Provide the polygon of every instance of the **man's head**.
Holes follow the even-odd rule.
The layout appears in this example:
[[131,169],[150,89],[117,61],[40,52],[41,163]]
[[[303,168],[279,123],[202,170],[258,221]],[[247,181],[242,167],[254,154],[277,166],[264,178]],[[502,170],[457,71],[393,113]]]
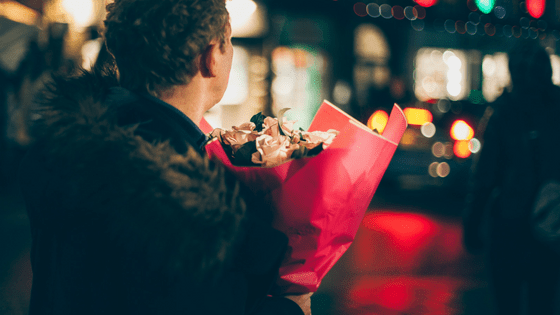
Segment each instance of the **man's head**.
[[107,12],[105,36],[108,50],[113,54],[119,70],[121,85],[131,90],[147,92],[155,96],[159,96],[175,86],[187,84],[200,69],[200,57],[205,54],[211,43],[218,43],[223,52],[230,30],[229,19],[224,0],[117,0],[107,6]]

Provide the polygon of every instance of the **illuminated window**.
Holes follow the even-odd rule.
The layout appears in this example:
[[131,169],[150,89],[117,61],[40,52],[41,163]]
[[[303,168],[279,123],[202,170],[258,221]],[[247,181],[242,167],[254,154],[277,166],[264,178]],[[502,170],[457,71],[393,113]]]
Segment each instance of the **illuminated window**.
[[355,41],[354,50],[356,55],[364,59],[375,61],[377,63],[384,64],[390,56],[390,49],[386,39],[382,31],[377,27],[371,24],[362,24],[355,29]]
[[485,55],[482,62],[482,71],[483,75],[482,88],[482,93],[485,100],[489,102],[493,102],[497,98],[503,93],[504,88],[510,84],[510,77],[508,67],[508,58],[506,53],[496,53],[492,55]]
[[437,48],[423,48],[418,51],[415,60],[415,73],[414,77],[415,85],[415,94],[418,99],[424,101],[431,99],[442,99],[447,98],[453,100],[458,100],[466,98],[471,88],[466,76],[467,62],[466,54],[462,51],[458,50],[449,50]]

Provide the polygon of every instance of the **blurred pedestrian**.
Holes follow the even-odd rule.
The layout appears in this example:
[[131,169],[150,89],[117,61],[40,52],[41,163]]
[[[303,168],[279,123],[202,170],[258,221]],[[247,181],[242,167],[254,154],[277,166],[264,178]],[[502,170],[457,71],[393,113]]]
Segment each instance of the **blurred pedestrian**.
[[498,314],[510,315],[521,314],[553,314],[558,303],[556,299],[559,282],[560,258],[551,248],[535,239],[531,229],[530,214],[539,182],[553,178],[559,178],[560,170],[557,160],[560,155],[558,120],[560,116],[560,88],[553,84],[551,62],[548,53],[536,41],[521,41],[508,53],[512,88],[491,104],[486,113],[487,123],[483,119],[483,145],[473,170],[470,193],[467,201],[464,219],[464,242],[466,249],[472,252],[483,252],[488,260],[488,269]]
[[206,138],[198,126],[205,112],[221,100],[227,86],[232,60],[231,28],[224,0],[117,0],[107,6],[105,41],[112,58],[95,70],[70,77],[56,77],[42,96],[41,118],[36,130],[42,135],[29,150],[22,164],[20,181],[30,221],[33,242],[31,255],[33,274],[30,314],[299,314],[310,313],[309,296],[272,297],[268,295],[278,276],[278,269],[287,249],[287,236],[269,227],[272,218],[264,203],[258,203],[220,166],[209,161],[202,151]]

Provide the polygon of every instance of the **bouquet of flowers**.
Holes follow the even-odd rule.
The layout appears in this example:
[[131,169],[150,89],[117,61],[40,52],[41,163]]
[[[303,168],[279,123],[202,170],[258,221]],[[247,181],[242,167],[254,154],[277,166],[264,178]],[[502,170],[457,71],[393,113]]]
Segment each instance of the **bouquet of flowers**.
[[333,128],[326,131],[314,131],[294,130],[293,126],[296,121],[287,121],[283,116],[288,107],[280,111],[277,118],[264,116],[261,112],[253,116],[250,121],[239,126],[233,126],[231,130],[214,129],[211,134],[211,138],[218,137],[234,166],[250,166],[273,167],[294,158],[301,158],[309,156],[315,156],[328,147],[339,132]]
[[219,160],[255,193],[268,195],[274,207],[273,227],[288,235],[290,248],[280,269],[279,287],[283,293],[295,293],[302,294],[317,291],[322,279],[352,243],[362,219],[403,134],[407,126],[403,111],[395,103],[386,127],[382,135],[371,130],[327,101],[324,101],[315,116],[308,131],[292,130],[293,122],[284,120],[281,111],[277,118],[253,116],[253,121],[234,128],[230,131],[215,130],[203,119],[200,125],[203,132],[221,136],[223,144],[216,139],[205,146],[208,156]]

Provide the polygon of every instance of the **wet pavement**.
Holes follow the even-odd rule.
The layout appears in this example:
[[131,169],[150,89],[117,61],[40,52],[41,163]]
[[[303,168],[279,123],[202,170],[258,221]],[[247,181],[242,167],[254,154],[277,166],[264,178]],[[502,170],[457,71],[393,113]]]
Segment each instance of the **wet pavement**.
[[362,223],[354,242],[347,252],[327,276],[312,301],[314,315],[354,314],[367,315],[472,314],[486,315],[494,313],[482,258],[466,253],[461,244],[460,199],[423,197],[413,194],[403,198],[397,196],[387,199],[382,196],[376,196]]
[[[353,244],[325,278],[319,290],[312,298],[313,315],[358,315],[476,314],[481,315],[492,314],[492,305],[481,257],[470,255],[461,247],[460,198],[436,198],[422,194],[413,195],[385,194],[379,191],[364,219]],[[18,315],[27,314],[32,275],[29,260],[30,236],[26,213],[12,181],[1,189],[0,200],[0,314]]]

